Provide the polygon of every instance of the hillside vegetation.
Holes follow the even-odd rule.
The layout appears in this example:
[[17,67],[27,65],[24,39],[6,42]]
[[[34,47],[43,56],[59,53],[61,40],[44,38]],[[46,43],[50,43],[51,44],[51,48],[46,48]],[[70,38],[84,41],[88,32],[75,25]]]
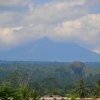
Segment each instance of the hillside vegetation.
[[92,62],[86,63],[75,61],[70,63],[68,62],[26,62],[20,61],[14,62],[8,61],[10,62],[4,61],[0,61],[0,83],[1,87],[5,84],[13,90],[23,89],[27,88],[27,91],[32,89],[33,90],[37,92],[37,94],[42,95],[40,96],[47,94],[57,94],[63,96],[67,95],[68,96],[67,94],[76,95],[74,91],[80,79],[82,83],[82,79],[88,86],[89,84],[89,88],[92,92],[87,96],[89,97],[93,95],[96,87],[96,81],[100,79],[100,63],[94,63]]

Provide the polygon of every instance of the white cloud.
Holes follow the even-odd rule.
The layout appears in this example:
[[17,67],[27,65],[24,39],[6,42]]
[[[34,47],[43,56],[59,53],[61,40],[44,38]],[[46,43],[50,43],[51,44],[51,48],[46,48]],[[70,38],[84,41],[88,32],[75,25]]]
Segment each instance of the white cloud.
[[[37,5],[37,6],[30,0],[26,1],[28,0],[10,0],[8,3],[8,0],[2,0],[4,1],[0,1],[0,5],[8,6],[17,5],[26,5],[29,7],[29,11],[23,12],[4,12],[0,13],[0,46],[4,47],[4,48],[8,46],[12,47],[17,45],[21,45],[28,42],[33,41],[35,40],[43,37],[46,36],[50,38],[55,41],[69,41],[77,43],[89,49],[96,51],[100,46],[98,42],[100,42],[99,38],[100,36],[100,14],[88,14],[90,10],[91,11],[90,7],[93,6],[97,5],[97,2],[96,3],[92,3],[95,1],[91,0],[91,5],[90,3],[88,8],[88,6],[89,0],[53,0],[52,2],[43,4],[41,5]],[[98,0],[96,0],[96,1],[100,2]],[[32,2],[30,3],[29,3],[30,1]]]
[[13,42],[15,39],[13,33],[15,31],[22,29],[22,27],[17,27],[13,28],[0,28],[0,41],[4,44],[11,44],[15,42]]
[[91,14],[91,15],[89,14],[85,16],[73,21],[69,21],[63,22],[64,23],[58,25],[58,26],[54,28],[56,35],[59,35],[57,36],[65,38],[72,41],[73,41],[72,39],[74,38],[75,40],[79,39],[79,43],[80,41],[90,43],[94,43],[98,40],[100,40],[96,38],[98,38],[98,34],[100,31],[100,16],[98,13],[97,15]]
[[25,43],[36,40],[37,39],[44,37],[43,33],[41,33],[45,31],[45,26],[44,25],[40,25],[34,26],[36,25],[32,25],[30,26],[26,26],[22,27],[22,26],[10,28],[0,28],[0,47],[2,47],[0,50],[3,50],[8,48],[9,46],[11,48],[19,45],[23,45]]
[[0,28],[0,47],[1,49],[0,50],[8,49],[12,46],[17,45],[18,40],[17,42],[16,40],[16,36],[15,38],[13,34],[14,30],[19,30],[23,28],[21,27],[16,27],[14,28]]
[[13,13],[9,12],[1,12],[0,15],[0,26],[5,26],[12,22],[13,22]]
[[[84,8],[80,6],[85,4],[84,0],[80,1],[76,0],[73,1],[63,0],[63,2],[61,1],[57,1],[57,2],[54,0],[53,2],[44,4],[44,5],[37,6],[35,9],[33,5],[33,8],[32,5],[29,5],[29,7],[31,11],[32,12],[27,13],[27,17],[26,15],[23,21],[23,22],[30,23],[30,22],[37,23],[52,23],[52,24],[61,22],[67,20],[72,20],[78,18],[76,17],[80,17],[86,14],[88,12],[84,9],[82,9]],[[76,6],[76,10],[74,7],[74,6]],[[78,6],[80,7],[77,8],[77,6]]]
[[96,48],[90,51],[92,51],[98,53],[100,53],[100,47],[99,47],[97,48]]

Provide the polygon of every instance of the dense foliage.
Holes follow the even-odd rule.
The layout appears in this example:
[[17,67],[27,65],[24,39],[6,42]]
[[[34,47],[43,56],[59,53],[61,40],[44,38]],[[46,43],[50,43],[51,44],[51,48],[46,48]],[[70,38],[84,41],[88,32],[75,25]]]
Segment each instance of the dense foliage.
[[8,100],[3,98],[14,98],[14,100],[28,100],[28,98],[33,98],[31,99],[36,100],[41,96],[49,94],[50,95],[58,95],[70,97],[74,98],[75,97],[79,97],[83,98],[88,97],[100,97],[100,63],[92,63],[74,62],[70,63],[60,62],[24,62],[20,61],[18,62],[14,62],[0,61],[0,94],[1,100]]

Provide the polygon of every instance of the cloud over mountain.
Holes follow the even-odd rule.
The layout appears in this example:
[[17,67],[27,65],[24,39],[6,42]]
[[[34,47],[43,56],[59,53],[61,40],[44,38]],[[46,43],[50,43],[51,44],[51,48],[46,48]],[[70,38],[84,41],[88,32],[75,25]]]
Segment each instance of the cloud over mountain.
[[[54,0],[47,2],[43,3],[35,4],[35,2],[31,0],[10,0],[9,2],[6,0],[3,1],[0,1],[1,8],[5,8],[4,10],[0,10],[0,46],[1,50],[6,49],[4,50],[8,49],[34,41],[40,38],[42,38],[46,36],[50,38],[54,41],[67,41],[76,43],[80,45],[96,52],[100,52],[100,43],[99,45],[100,39],[100,12],[97,10],[100,9],[100,1],[98,0],[79,0]],[[7,8],[8,6],[13,8],[13,12],[12,10],[6,10],[6,6]],[[26,9],[22,11],[18,10],[16,10],[19,6],[23,8],[20,9]]]

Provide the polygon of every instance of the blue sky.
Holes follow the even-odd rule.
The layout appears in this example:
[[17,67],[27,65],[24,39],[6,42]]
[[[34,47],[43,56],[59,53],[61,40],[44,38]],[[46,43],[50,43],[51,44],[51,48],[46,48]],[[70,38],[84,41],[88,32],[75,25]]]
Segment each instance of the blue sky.
[[0,50],[8,50],[17,46],[24,45],[25,43],[29,43],[41,38],[46,37],[47,37],[54,41],[59,42],[72,42],[84,47],[90,50],[95,52],[100,53],[100,0],[8,0],[0,0]]
[[43,3],[41,4],[45,3],[52,2],[52,0],[34,0],[32,1],[36,4]]

